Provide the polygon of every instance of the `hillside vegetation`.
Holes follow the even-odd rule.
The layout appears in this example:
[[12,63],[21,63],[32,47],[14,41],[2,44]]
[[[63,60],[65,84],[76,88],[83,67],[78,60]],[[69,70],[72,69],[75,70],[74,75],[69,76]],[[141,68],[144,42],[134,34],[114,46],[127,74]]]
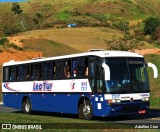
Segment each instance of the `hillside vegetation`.
[[[60,28],[63,27],[67,27],[67,24],[71,23],[75,23],[79,26],[83,26],[95,27],[99,26],[115,28],[119,29],[123,31],[127,28],[128,24],[132,30],[137,31],[137,27],[141,29],[143,25],[142,21],[151,16],[160,17],[160,0],[150,0],[152,1],[144,0],[77,0],[49,0],[45,1],[41,0],[31,0],[28,2],[21,2],[17,4],[9,3],[0,3],[0,30],[1,36],[7,35],[11,35],[18,32],[36,29],[41,29],[45,28],[56,27]],[[19,8],[18,9],[17,5],[18,4]]]

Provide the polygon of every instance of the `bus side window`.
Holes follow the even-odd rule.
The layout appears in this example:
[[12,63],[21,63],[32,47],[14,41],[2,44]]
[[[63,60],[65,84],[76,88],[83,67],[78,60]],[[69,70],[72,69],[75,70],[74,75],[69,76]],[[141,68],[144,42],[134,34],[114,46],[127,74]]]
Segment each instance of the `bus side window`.
[[29,65],[27,64],[23,64],[25,65],[20,65],[19,68],[19,79],[22,80],[28,80],[30,78],[29,69]]
[[40,63],[36,63],[32,65],[32,70],[31,68],[32,74],[32,79],[35,80],[40,79],[41,75],[40,72],[41,74],[41,64]]
[[11,72],[10,81],[16,81],[18,76],[18,67],[16,66],[12,66],[11,68]]
[[72,61],[72,72],[71,76],[73,77],[77,77],[77,69],[76,71],[77,65],[77,61],[78,60],[74,59]]
[[56,78],[58,79],[62,79],[66,78],[65,75],[64,67],[65,65],[65,61],[63,60],[58,60],[56,63]]
[[53,63],[53,77],[55,80],[56,76],[56,65],[54,61]]
[[42,78],[45,79],[52,79],[52,78],[53,74],[52,76],[53,72],[52,69],[53,71],[52,66],[52,62],[51,61],[49,62],[42,62]]
[[5,67],[4,69],[3,80],[5,81],[9,81],[10,79],[10,75],[11,77],[10,72],[10,67]]
[[72,61],[68,60],[66,62],[65,60],[64,72],[65,78],[70,78],[71,77],[70,72],[71,62]]

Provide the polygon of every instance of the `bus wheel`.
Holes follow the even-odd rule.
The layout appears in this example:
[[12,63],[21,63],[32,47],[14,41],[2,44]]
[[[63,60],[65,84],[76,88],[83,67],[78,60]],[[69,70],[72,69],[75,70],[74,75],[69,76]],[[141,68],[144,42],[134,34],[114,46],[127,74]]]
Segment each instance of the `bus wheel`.
[[23,109],[24,113],[29,114],[31,114],[31,103],[29,98],[26,98],[23,103]]
[[93,114],[91,113],[93,113],[92,106],[89,100],[85,100],[84,102],[80,104],[79,111],[79,117],[81,117],[87,120],[90,120],[92,118]]

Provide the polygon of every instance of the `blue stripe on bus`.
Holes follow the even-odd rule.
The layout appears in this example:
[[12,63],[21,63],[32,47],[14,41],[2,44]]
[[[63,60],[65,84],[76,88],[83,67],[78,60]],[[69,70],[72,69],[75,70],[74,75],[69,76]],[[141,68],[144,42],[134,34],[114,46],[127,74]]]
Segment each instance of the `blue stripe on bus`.
[[[78,114],[78,102],[81,97],[83,97],[82,94],[72,94],[68,93],[64,94],[60,93],[62,94],[39,94],[29,93],[31,94],[26,93],[17,94],[13,93],[6,94],[8,93],[3,93],[3,104],[4,106],[13,108],[18,109],[22,109],[22,101],[24,96],[26,96],[30,98],[32,106],[32,110],[36,111],[55,112],[69,113],[74,114]],[[138,114],[138,110],[144,109],[147,110],[149,109],[149,103],[136,102],[134,103],[126,103],[122,105],[108,105],[108,104],[106,100],[102,101],[99,99],[104,96],[100,96],[97,94],[95,94],[93,98],[90,94],[83,94],[85,98],[88,98],[91,102],[93,109],[93,115],[96,116],[104,116],[102,117],[109,116],[119,115],[134,114]],[[95,97],[99,98],[98,99],[98,101],[95,101]],[[98,108],[98,103],[100,106],[99,110]]]

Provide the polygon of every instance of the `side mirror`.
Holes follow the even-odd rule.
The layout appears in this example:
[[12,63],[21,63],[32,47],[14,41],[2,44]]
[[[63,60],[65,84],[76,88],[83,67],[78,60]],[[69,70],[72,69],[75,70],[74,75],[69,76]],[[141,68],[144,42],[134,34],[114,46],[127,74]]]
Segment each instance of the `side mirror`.
[[105,80],[110,80],[110,70],[109,66],[104,63],[103,62],[102,67],[104,68],[104,72],[105,76],[104,74]]
[[149,68],[150,66],[153,70],[154,74],[154,78],[158,78],[158,70],[156,66],[152,63],[149,62],[148,65]]

